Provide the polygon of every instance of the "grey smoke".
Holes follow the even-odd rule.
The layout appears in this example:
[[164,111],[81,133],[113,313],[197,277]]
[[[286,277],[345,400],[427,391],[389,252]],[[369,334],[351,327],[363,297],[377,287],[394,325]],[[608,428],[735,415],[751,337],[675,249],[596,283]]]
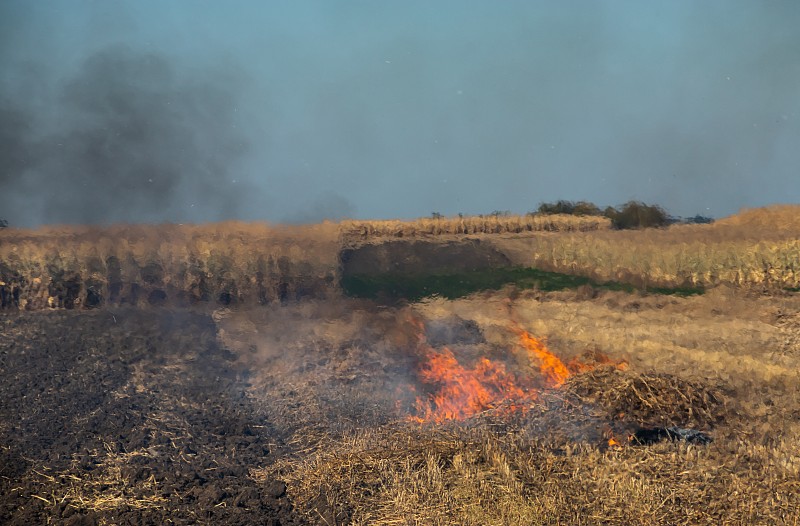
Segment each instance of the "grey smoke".
[[231,66],[199,71],[182,71],[164,55],[119,45],[97,51],[84,60],[75,74],[55,88],[54,106],[25,104],[21,93],[47,80],[18,74],[18,86],[8,86],[1,99],[0,156],[3,160],[0,184],[12,198],[3,203],[11,218],[33,212],[43,223],[98,223],[156,221],[215,220],[235,218],[237,208],[247,202],[247,183],[237,180],[236,164],[249,149],[248,137],[237,127],[237,88],[243,77]]
[[310,0],[299,2],[117,1],[4,0],[0,2],[0,213],[14,225],[94,221],[211,221],[221,219],[312,221],[323,217],[396,218],[485,213],[501,209],[523,214],[547,200],[590,200],[603,207],[635,199],[659,204],[675,215],[729,215],[745,207],[800,201],[797,170],[800,160],[800,3],[796,0],[674,0],[654,3],[637,0],[548,2]]

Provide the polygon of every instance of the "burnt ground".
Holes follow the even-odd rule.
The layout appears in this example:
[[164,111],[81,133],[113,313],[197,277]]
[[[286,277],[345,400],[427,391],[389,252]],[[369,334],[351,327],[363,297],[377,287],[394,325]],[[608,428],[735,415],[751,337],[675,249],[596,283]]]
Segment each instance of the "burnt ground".
[[252,469],[270,465],[276,456],[281,438],[257,404],[246,397],[247,374],[234,365],[234,355],[217,344],[214,322],[208,315],[186,311],[118,309],[86,312],[68,311],[0,314],[0,524],[273,524],[299,524],[282,481],[266,479]]

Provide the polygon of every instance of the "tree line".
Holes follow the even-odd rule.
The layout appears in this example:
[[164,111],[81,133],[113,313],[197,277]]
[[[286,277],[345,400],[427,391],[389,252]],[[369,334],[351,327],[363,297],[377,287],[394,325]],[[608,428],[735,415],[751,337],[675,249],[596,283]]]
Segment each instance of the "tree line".
[[[628,229],[662,227],[677,223],[703,224],[712,223],[714,218],[698,215],[687,218],[677,218],[668,214],[663,208],[657,205],[650,205],[637,201],[630,201],[617,207],[609,206],[603,209],[591,202],[559,200],[551,203],[541,203],[536,211],[529,213],[544,215],[563,214],[579,216],[603,216],[610,219],[614,228],[619,229]],[[496,216],[510,215],[509,211],[495,211],[489,215]],[[0,229],[9,227],[8,221],[0,218]],[[432,215],[433,219],[442,219],[443,215],[433,211]]]
[[703,224],[712,223],[714,218],[698,215],[688,218],[678,218],[670,215],[661,207],[657,205],[651,205],[638,201],[631,201],[616,207],[609,206],[603,209],[593,203],[585,201],[574,202],[565,200],[561,200],[551,203],[541,203],[536,211],[531,213],[544,215],[559,214],[564,214],[580,216],[604,216],[611,220],[613,228],[620,229],[651,228],[663,227],[677,223]]

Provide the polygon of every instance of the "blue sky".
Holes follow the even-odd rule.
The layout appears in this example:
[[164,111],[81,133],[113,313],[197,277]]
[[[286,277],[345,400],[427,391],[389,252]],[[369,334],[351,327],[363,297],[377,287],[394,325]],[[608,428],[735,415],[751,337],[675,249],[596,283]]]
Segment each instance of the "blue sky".
[[498,209],[523,213],[556,199],[589,200],[604,206],[635,199],[660,204],[673,214],[726,216],[746,207],[800,201],[800,7],[799,1],[506,1],[219,1],[3,0],[0,4],[0,162],[0,216],[21,227],[48,223],[193,222],[233,219],[303,222],[329,217],[391,218],[488,213]]

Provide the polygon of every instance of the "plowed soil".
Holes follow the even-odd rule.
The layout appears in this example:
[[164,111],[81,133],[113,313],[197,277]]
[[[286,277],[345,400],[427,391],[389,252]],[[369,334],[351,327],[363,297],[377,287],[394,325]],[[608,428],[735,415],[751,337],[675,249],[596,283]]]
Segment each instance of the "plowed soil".
[[184,311],[119,309],[112,311],[76,312],[0,313],[0,524],[154,524],[297,524],[283,482],[253,475],[255,469],[270,465],[282,440],[278,431],[272,428],[258,405],[246,397],[247,375],[234,364],[234,356],[217,344],[214,322],[208,315]]

